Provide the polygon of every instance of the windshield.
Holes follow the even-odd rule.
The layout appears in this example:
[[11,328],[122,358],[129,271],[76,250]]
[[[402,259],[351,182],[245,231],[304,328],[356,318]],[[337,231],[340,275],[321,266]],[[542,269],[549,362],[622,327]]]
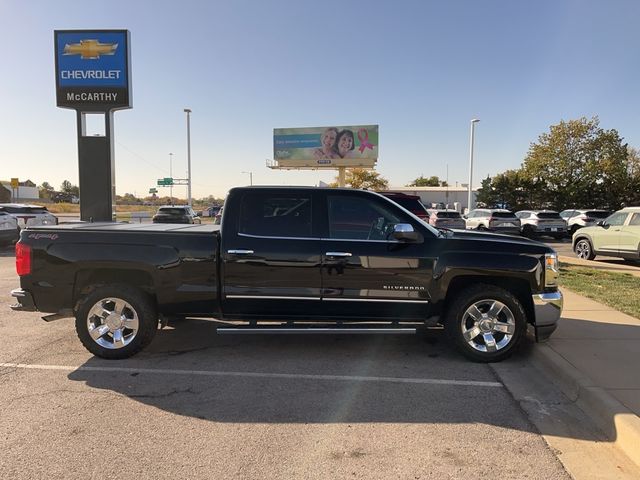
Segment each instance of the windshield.
[[404,207],[393,200],[383,195],[379,195],[387,201],[394,204],[394,205],[402,210],[412,218],[412,220],[416,221],[427,228],[434,236],[440,236],[439,231],[430,225],[424,220],[419,217]]
[[460,213],[454,211],[452,212],[438,212],[436,213],[438,218],[447,218],[454,219],[461,218]]
[[593,218],[602,219],[607,218],[610,214],[610,212],[604,211],[588,211],[585,216]]
[[513,213],[509,212],[493,212],[491,215],[492,217],[497,218],[514,218],[515,216]]
[[186,213],[185,209],[181,208],[177,208],[167,207],[165,208],[160,208],[158,212],[158,213],[162,214],[179,215],[185,215]]
[[34,207],[26,206],[22,207],[8,206],[2,206],[0,209],[12,214],[49,214],[48,210],[44,207]]
[[561,218],[558,212],[541,212],[537,214],[537,217],[541,219],[559,219]]
[[407,198],[399,197],[386,197],[408,210],[414,212],[426,213],[426,209],[418,199]]

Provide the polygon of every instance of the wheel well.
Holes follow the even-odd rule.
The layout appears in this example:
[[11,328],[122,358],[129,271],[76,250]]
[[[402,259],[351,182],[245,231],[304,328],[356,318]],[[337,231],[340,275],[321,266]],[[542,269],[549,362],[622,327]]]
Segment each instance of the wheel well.
[[115,284],[128,285],[139,289],[150,295],[155,299],[154,283],[150,274],[142,270],[128,269],[105,269],[80,270],[76,275],[73,298],[75,304],[80,298],[85,296],[99,286],[111,284]]
[[577,236],[574,241],[573,239],[572,246],[572,250],[575,249],[575,245],[581,240],[587,240],[591,246],[592,244],[590,238],[585,235],[581,235],[583,236]]
[[456,294],[468,287],[479,284],[492,285],[496,286],[508,291],[518,299],[524,308],[529,323],[533,324],[535,320],[535,315],[533,302],[530,285],[526,280],[509,277],[507,278],[495,278],[483,276],[461,276],[455,278],[450,282],[445,299],[445,307],[450,304]]

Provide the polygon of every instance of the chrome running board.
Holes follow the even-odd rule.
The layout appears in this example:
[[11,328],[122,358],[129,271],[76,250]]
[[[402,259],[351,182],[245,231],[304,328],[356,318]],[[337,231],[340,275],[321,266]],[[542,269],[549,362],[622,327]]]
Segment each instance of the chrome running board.
[[232,327],[220,327],[216,330],[218,334],[416,334],[416,328],[401,328],[397,327],[381,328],[360,328],[344,327],[342,328],[306,327]]

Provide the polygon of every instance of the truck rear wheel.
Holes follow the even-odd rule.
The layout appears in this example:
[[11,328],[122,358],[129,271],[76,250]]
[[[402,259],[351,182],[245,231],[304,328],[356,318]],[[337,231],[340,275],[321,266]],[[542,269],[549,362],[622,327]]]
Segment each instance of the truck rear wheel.
[[507,290],[491,285],[479,284],[464,290],[457,295],[448,307],[445,322],[445,330],[450,340],[461,353],[471,360],[478,362],[498,362],[510,356],[519,344],[526,330],[526,315],[523,307],[517,298]]
[[82,300],[76,314],[76,332],[83,345],[94,355],[108,359],[124,359],[136,354],[151,342],[157,330],[158,316],[154,305],[148,295],[138,289],[125,285],[109,285],[100,287],[93,291]]

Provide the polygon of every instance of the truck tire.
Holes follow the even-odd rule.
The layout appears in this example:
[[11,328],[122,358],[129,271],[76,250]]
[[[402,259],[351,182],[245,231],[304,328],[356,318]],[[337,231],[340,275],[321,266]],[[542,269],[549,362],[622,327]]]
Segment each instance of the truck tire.
[[147,294],[134,287],[126,285],[105,285],[97,288],[81,300],[76,313],[76,331],[80,340],[87,350],[99,357],[107,359],[123,359],[133,356],[148,345],[154,337],[158,327],[158,315],[154,304]]
[[593,248],[589,240],[583,237],[583,238],[578,239],[574,246],[574,252],[578,258],[586,260],[593,260],[596,256],[593,250]]
[[455,296],[447,309],[445,320],[445,331],[452,344],[465,356],[473,361],[484,363],[501,361],[510,356],[519,344],[526,331],[526,314],[522,305],[518,299],[508,291],[497,286],[485,284],[478,284],[464,290]]

